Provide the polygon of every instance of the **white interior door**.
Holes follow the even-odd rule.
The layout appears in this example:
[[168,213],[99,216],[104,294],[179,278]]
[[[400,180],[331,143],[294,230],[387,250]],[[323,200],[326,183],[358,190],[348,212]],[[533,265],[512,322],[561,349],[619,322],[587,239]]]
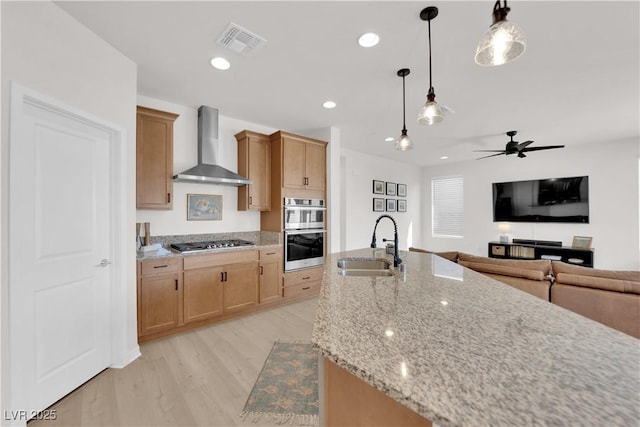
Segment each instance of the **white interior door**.
[[111,360],[111,267],[112,251],[110,170],[112,133],[106,128],[76,112],[22,92],[12,87],[10,130],[10,181],[9,256],[11,401],[13,409],[25,410],[27,418],[34,417],[36,411],[44,409],[108,366]]

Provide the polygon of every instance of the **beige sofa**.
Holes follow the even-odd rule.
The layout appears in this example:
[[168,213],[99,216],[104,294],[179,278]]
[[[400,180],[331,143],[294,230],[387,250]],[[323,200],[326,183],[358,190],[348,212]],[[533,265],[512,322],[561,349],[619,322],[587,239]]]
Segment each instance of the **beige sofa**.
[[428,253],[432,253],[458,263],[475,271],[479,272],[511,286],[543,299],[549,302],[549,291],[551,284],[550,270],[551,268],[551,262],[547,260],[524,260],[500,259],[476,256],[459,252],[431,252],[427,250],[410,247],[409,251]]
[[432,253],[443,257],[517,288],[632,336],[640,339],[640,271],[619,271],[594,269],[565,263],[557,261],[501,259],[476,256],[458,252],[434,252],[417,248],[409,248],[410,251]]
[[554,261],[551,265],[555,280],[551,288],[551,302],[640,339],[640,271],[624,271],[600,270]]

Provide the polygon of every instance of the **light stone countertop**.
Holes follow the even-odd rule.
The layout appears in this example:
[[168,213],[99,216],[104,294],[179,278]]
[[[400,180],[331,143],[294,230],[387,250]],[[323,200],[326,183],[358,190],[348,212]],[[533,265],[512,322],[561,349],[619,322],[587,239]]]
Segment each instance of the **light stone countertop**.
[[[281,248],[282,244],[279,240],[280,233],[274,232],[254,231],[256,232],[239,232],[204,234],[178,235],[157,236],[153,236],[149,239],[151,244],[161,244],[160,250],[147,252],[137,251],[136,256],[136,261],[141,261],[160,258],[175,257],[185,257],[210,253],[212,254],[224,252],[260,249],[271,247],[277,247]],[[170,247],[173,243],[196,242],[219,240],[226,240],[229,239],[241,239],[253,242],[256,246],[243,246],[213,249],[206,251],[201,251],[189,253],[182,253]]]
[[372,248],[329,255],[327,260],[312,341],[322,354],[353,374],[440,426],[509,426],[554,425],[640,426],[640,341],[627,335],[434,255],[400,251],[400,257],[406,262],[406,272],[397,271],[393,277],[345,277],[338,274],[337,261],[339,257],[372,257]]

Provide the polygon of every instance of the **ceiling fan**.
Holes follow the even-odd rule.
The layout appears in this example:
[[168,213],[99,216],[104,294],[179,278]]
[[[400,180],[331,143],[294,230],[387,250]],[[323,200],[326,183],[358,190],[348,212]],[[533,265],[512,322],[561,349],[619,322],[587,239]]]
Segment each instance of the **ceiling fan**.
[[495,156],[516,154],[520,158],[526,157],[525,152],[545,150],[549,149],[564,148],[564,145],[558,145],[534,147],[529,147],[534,141],[531,140],[520,143],[512,139],[517,133],[517,131],[509,131],[505,133],[510,137],[510,141],[506,145],[504,150],[474,150],[474,152],[492,152],[497,153],[486,156],[477,159],[481,159]]

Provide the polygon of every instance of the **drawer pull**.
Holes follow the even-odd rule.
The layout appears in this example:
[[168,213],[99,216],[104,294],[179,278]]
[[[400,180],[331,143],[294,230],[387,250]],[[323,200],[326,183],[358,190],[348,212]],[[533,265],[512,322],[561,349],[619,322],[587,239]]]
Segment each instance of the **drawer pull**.
[[306,276],[301,278],[303,279],[301,280],[306,280],[310,279],[310,276]]
[[303,287],[302,290],[308,290],[312,287],[308,286],[310,287]]
[[157,265],[153,267],[154,269],[161,268],[166,268],[169,266],[167,265]]
[[270,252],[266,253],[266,255],[274,255],[277,253],[275,252]]

